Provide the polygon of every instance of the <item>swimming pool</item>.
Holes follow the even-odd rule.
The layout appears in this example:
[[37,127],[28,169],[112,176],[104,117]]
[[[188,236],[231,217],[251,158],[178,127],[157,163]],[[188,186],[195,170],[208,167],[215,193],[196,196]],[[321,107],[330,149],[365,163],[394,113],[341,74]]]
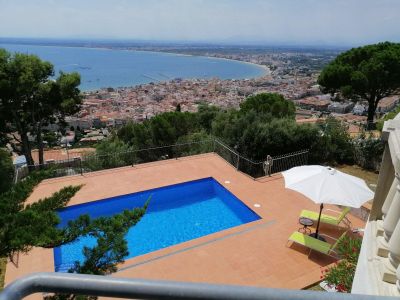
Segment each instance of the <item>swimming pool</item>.
[[[147,199],[152,196],[146,213],[139,223],[128,231],[126,238],[128,242],[129,255],[125,258],[131,258],[213,233],[260,219],[260,217],[235,196],[226,189],[214,179],[210,177],[202,179],[115,197],[105,199],[68,207],[59,211],[61,221],[60,226],[65,226],[70,221],[82,214],[87,214],[94,218],[114,215],[124,210],[143,206]],[[83,261],[82,251],[84,246],[92,247],[96,245],[96,239],[89,237],[83,237],[74,242],[54,249],[54,256],[55,270],[59,272],[66,272],[72,266],[75,261]]]

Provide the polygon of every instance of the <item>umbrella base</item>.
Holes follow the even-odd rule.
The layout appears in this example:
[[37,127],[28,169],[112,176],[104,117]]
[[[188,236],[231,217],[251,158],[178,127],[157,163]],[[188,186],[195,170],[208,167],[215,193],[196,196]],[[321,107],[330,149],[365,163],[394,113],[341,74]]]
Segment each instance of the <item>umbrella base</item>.
[[312,238],[316,238],[322,241],[326,242],[326,239],[319,234],[318,233],[318,237],[316,233],[312,233],[308,236],[314,237]]

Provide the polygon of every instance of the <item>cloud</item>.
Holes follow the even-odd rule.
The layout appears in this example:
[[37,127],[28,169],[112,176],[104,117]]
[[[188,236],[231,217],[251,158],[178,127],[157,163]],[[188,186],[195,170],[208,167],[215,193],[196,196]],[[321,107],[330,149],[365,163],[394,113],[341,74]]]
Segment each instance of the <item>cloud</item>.
[[149,0],[145,1],[131,0],[33,0],[29,1],[19,0],[0,0],[0,37],[46,37],[69,38],[109,38],[124,39],[234,42],[316,44],[363,44],[386,40],[400,41],[400,22],[397,13],[400,9],[400,0],[301,0]]

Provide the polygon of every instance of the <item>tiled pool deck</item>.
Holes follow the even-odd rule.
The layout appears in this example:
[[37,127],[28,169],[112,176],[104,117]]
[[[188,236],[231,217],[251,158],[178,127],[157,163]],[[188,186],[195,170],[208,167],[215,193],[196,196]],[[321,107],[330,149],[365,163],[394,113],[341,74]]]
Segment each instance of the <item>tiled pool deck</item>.
[[[300,289],[314,283],[320,279],[320,269],[334,261],[322,254],[314,253],[308,258],[306,249],[299,246],[286,247],[287,239],[291,233],[299,229],[298,218],[301,209],[318,210],[319,206],[300,194],[284,188],[284,180],[280,174],[255,180],[237,171],[216,154],[205,154],[173,160],[168,160],[128,167],[47,180],[43,182],[35,189],[28,202],[33,202],[54,192],[67,185],[85,184],[69,203],[71,205],[188,181],[212,176],[263,218],[260,220],[203,237],[127,260],[113,276],[122,277],[243,285],[279,288]],[[7,284],[19,277],[34,272],[54,272],[53,251],[48,249],[35,248],[27,255],[20,255],[18,267],[8,263],[5,280]],[[322,226],[321,232],[337,237],[341,232],[336,228],[329,226]],[[353,227],[364,227],[364,222],[350,215]],[[257,203],[260,207],[253,207]]]

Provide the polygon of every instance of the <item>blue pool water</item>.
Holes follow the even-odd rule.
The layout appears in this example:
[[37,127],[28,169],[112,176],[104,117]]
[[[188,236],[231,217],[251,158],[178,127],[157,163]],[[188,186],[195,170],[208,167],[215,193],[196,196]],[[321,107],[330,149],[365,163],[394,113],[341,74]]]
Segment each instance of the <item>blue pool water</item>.
[[[126,258],[134,257],[223,230],[260,219],[260,217],[235,196],[212,178],[206,178],[198,180],[106,199],[68,207],[58,212],[61,219],[60,226],[65,226],[69,220],[73,220],[82,214],[88,214],[93,218],[104,216],[111,216],[124,210],[142,206],[151,195],[151,199],[146,213],[139,223],[128,231],[126,238],[128,242],[129,254]],[[83,261],[82,250],[84,246],[96,246],[96,239],[89,237],[82,237],[77,241],[54,249],[55,271],[66,272],[73,265],[74,261]]]

